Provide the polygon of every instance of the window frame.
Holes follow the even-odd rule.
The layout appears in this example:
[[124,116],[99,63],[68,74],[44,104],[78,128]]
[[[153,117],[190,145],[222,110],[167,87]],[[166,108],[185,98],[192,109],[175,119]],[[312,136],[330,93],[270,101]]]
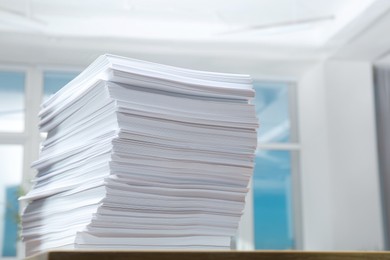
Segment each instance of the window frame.
[[[27,191],[31,186],[31,179],[35,176],[36,172],[30,166],[32,162],[38,159],[39,155],[39,150],[41,139],[38,126],[39,122],[38,114],[40,110],[41,103],[43,99],[44,85],[44,71],[73,72],[77,72],[83,70],[79,67],[75,66],[41,66],[37,65],[33,66],[25,65],[8,65],[0,64],[0,71],[20,72],[25,74],[24,91],[24,128],[22,132],[10,132],[0,131],[0,145],[22,145],[23,151],[22,181],[21,186],[22,190]],[[14,260],[24,258],[24,247],[23,243],[18,243],[17,253],[17,257],[4,257],[0,256],[0,259]],[[25,206],[22,202],[19,206],[21,211]]]
[[[44,71],[67,72],[79,72],[83,70],[81,66],[39,65],[4,65],[0,64],[0,70],[21,72],[25,73],[24,106],[25,106],[24,127],[23,132],[0,132],[0,144],[15,144],[23,146],[23,158],[22,189],[27,190],[31,187],[30,182],[36,173],[30,166],[32,162],[38,159],[41,139],[38,127],[39,120],[38,115],[43,98],[44,92]],[[303,233],[301,196],[300,165],[300,156],[301,146],[299,140],[297,87],[298,87],[297,81],[293,79],[255,77],[253,81],[260,82],[269,82],[273,83],[280,82],[287,83],[290,89],[289,94],[289,106],[291,133],[292,139],[297,141],[284,143],[264,143],[258,142],[257,146],[257,150],[281,150],[291,152],[291,160],[292,194],[294,238],[295,244],[294,249],[303,249]],[[246,199],[245,213],[240,224],[236,244],[237,249],[246,250],[254,250],[253,217],[253,191],[251,188]],[[12,257],[4,258],[9,260],[18,259],[24,256],[24,249],[19,246],[16,258]],[[24,205],[20,205],[21,210]]]
[[[23,73],[25,75],[24,88],[24,127],[23,131],[19,132],[0,131],[0,145],[21,145],[23,149],[23,154],[22,163],[23,161],[22,170],[22,180],[21,187],[25,186],[24,185],[26,165],[29,164],[29,150],[25,147],[31,147],[30,132],[30,127],[28,123],[31,112],[29,108],[32,100],[28,97],[28,93],[31,92],[32,85],[28,86],[28,76],[31,72],[29,66],[15,65],[0,65],[0,70],[2,71]],[[21,246],[22,243],[18,242],[17,247],[17,255],[14,257],[6,257],[0,256],[1,259],[9,259],[7,260],[19,259],[23,256]],[[21,210],[21,207],[18,209]],[[3,224],[3,221],[0,223]]]
[[[263,143],[258,140],[256,152],[260,150],[274,150],[287,151],[291,153],[291,175],[292,185],[291,189],[292,193],[292,209],[294,240],[294,249],[299,250],[303,250],[303,234],[302,211],[301,186],[300,165],[300,154],[301,146],[299,140],[298,112],[297,81],[290,79],[270,79],[259,77],[255,77],[252,82],[267,83],[280,83],[287,84],[289,89],[288,93],[290,125],[290,138],[295,141],[283,142],[285,143],[279,142]],[[251,188],[246,198],[246,204],[244,213],[240,225],[237,238],[237,249],[242,250],[254,250],[254,211],[253,188],[252,180],[250,186]],[[260,122],[260,129],[261,127],[261,120]]]

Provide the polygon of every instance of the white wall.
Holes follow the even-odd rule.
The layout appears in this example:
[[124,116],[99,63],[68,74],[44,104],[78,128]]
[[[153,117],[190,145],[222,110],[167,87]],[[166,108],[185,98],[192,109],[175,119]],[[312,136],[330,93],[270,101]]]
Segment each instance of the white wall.
[[333,223],[333,248],[345,250],[376,250],[384,248],[383,236],[382,215],[380,201],[380,191],[376,144],[376,136],[373,89],[372,65],[368,62],[329,61],[325,65],[325,73],[328,128],[331,187]]
[[298,90],[300,123],[301,155],[302,201],[303,214],[304,249],[311,250],[376,250],[384,248],[384,243],[382,227],[382,214],[380,204],[374,113],[374,107],[371,63],[364,62],[326,61],[307,71],[299,82]]
[[332,248],[332,229],[330,187],[331,185],[329,175],[327,122],[326,113],[326,88],[324,81],[323,64],[318,64],[308,71],[299,81],[297,90],[298,98],[298,106],[299,130],[301,149],[301,164],[300,168],[301,172],[301,202],[303,221],[302,220],[303,242],[303,249],[308,250],[328,250]]

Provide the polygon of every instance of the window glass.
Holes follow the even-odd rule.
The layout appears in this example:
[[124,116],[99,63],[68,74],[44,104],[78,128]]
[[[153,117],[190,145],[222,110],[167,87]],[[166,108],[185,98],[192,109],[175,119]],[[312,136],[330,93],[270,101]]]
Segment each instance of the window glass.
[[284,249],[292,249],[294,246],[294,238],[292,222],[291,175],[291,151],[261,150],[256,155],[254,178],[253,177],[254,207],[255,249],[267,249],[271,250]]
[[22,72],[12,72],[0,71],[0,132],[22,132],[24,129],[24,96],[25,74]]
[[292,132],[291,121],[290,116],[293,108],[290,103],[290,98],[292,87],[290,84],[282,82],[254,82],[254,87],[256,91],[256,95],[254,101],[256,108],[256,112],[260,122],[260,127],[258,133],[258,141],[262,143],[279,143],[294,142],[296,138]]
[[19,204],[17,199],[21,192],[20,187],[22,179],[23,151],[23,147],[20,145],[0,145],[0,213],[1,217],[0,234],[0,243],[2,255],[4,257],[13,257],[17,255],[18,228],[20,220],[19,213]]
[[79,74],[78,72],[65,72],[51,71],[48,71],[44,72],[44,100],[48,99],[50,96],[54,94]]

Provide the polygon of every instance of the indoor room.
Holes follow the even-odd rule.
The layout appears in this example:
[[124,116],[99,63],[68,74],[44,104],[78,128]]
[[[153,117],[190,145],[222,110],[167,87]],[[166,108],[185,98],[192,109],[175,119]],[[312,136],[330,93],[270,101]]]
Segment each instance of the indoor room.
[[[100,57],[127,57],[136,64],[140,60],[174,67],[155,67],[160,69],[183,68],[182,72],[203,71],[202,75],[228,78],[247,79],[255,93],[247,105],[254,109],[259,124],[254,139],[251,163],[252,173],[248,178],[243,214],[231,239],[230,249],[241,251],[285,250],[310,251],[384,251],[390,249],[390,38],[390,0],[242,0],[200,0],[196,1],[184,0],[110,0],[81,1],[35,0],[0,1],[0,259],[22,259],[26,256],[22,230],[24,209],[30,200],[18,200],[33,189],[38,170],[36,166],[44,153],[45,139],[57,134],[47,132],[42,121],[45,109],[55,100],[63,98],[72,81]],[[183,108],[190,112],[192,103],[181,103]],[[251,115],[243,115],[242,120],[247,119]]]

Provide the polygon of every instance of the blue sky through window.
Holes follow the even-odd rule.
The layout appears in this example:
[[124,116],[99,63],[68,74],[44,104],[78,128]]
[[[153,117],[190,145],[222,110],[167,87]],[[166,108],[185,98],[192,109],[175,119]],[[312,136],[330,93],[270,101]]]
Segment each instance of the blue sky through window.
[[263,143],[287,142],[296,141],[291,139],[291,129],[289,107],[289,94],[290,88],[289,84],[281,82],[282,83],[254,82],[254,86],[256,91],[256,95],[254,102],[256,106],[256,110],[260,123],[260,128],[258,134],[259,141]]
[[279,151],[269,150],[267,151],[260,151],[257,155],[253,182],[254,192],[254,201],[255,249],[292,249],[294,245],[292,221],[291,194],[291,155],[289,151]]

